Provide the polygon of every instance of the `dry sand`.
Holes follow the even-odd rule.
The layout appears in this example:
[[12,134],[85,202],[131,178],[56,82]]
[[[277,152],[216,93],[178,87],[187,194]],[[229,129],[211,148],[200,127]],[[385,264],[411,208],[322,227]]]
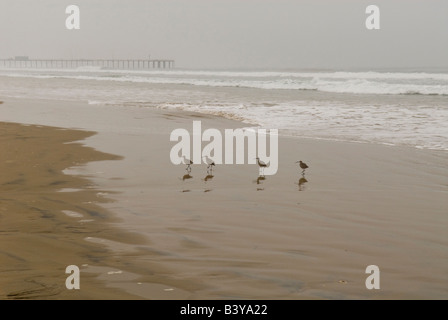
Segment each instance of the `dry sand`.
[[[64,298],[72,294],[54,282],[65,281],[64,267],[69,264],[90,264],[83,271],[90,290],[81,289],[80,297],[96,298],[139,297],[149,299],[347,299],[448,299],[448,236],[446,230],[448,219],[448,153],[379,145],[320,141],[280,137],[280,165],[277,175],[258,179],[258,167],[251,165],[217,165],[212,178],[207,176],[205,165],[193,166],[191,178],[185,179],[185,166],[173,166],[169,159],[170,148],[169,133],[177,127],[191,130],[192,120],[202,120],[203,126],[221,129],[239,127],[241,123],[210,116],[162,110],[100,108],[101,115],[93,119],[88,112],[92,107],[81,104],[41,102],[32,103],[39,112],[21,117],[13,112],[27,102],[7,101],[1,108],[6,120],[66,126],[67,109],[77,110],[71,118],[71,127],[100,128],[100,132],[85,142],[101,151],[123,156],[122,160],[93,162],[81,167],[79,163],[113,158],[87,148],[61,142],[78,140],[89,135],[80,133],[65,140],[59,133],[45,162],[48,169],[78,166],[69,173],[88,174],[90,178],[59,176],[51,180],[33,173],[26,183],[45,188],[26,188],[29,192],[4,193],[5,182],[15,181],[26,165],[27,155],[7,167],[2,154],[2,209],[8,203],[7,215],[1,210],[1,253],[7,240],[8,255],[1,255],[1,282],[9,283],[9,287],[0,285],[0,294],[28,291],[31,279],[44,279],[54,296],[35,297]],[[18,217],[19,208],[11,205],[15,196],[18,203],[41,199],[40,209],[58,218],[47,219],[41,211]],[[365,286],[367,265],[378,265],[381,271],[381,290],[367,290]],[[81,225],[72,217],[63,217],[62,210],[81,212],[90,220],[89,210],[105,213],[94,217],[96,222]],[[62,157],[68,152],[60,147],[88,150],[88,156],[69,158]],[[296,160],[304,160],[310,167],[302,178]],[[44,129],[14,125],[17,133]],[[56,193],[59,188],[83,189],[75,193]],[[99,203],[98,190],[85,189],[93,184],[102,190],[103,202]],[[24,144],[46,147],[45,143],[22,139]],[[36,239],[27,239],[29,228],[37,228]],[[89,201],[94,201],[95,209],[82,210]],[[57,263],[52,261],[55,256],[67,256]],[[68,183],[51,186],[52,182],[61,180]],[[134,131],[121,130],[126,126],[132,127]],[[33,163],[41,163],[42,157],[37,157]],[[8,170],[7,179],[3,178],[3,170]],[[15,258],[30,255],[23,261]],[[43,119],[51,113],[51,121]],[[113,224],[113,217],[121,219]],[[49,250],[39,254],[43,247]],[[75,121],[84,117],[85,122]]]

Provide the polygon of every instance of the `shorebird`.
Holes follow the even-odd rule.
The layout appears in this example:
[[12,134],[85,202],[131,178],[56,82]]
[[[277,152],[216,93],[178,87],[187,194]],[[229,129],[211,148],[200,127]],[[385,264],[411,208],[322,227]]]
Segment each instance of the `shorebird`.
[[215,166],[215,162],[210,158],[207,156],[203,156],[204,160],[204,161],[207,165],[207,172],[209,169],[212,170],[214,169],[211,167]]
[[267,167],[266,163],[265,163],[259,159],[259,157],[256,158],[256,159],[259,166],[262,171],[264,172],[264,168],[266,168]]
[[192,162],[191,160],[186,158],[185,155],[182,156],[184,164],[188,165],[187,166],[186,170],[189,172],[191,171],[191,164],[193,164],[193,160]]
[[302,168],[302,173],[304,173],[307,168],[309,168],[307,164],[301,161],[297,161],[296,163],[299,163],[301,170]]

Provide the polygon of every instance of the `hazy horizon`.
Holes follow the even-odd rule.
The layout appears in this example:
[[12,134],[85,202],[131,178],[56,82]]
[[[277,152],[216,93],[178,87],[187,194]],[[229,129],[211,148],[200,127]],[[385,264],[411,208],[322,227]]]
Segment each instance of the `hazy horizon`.
[[[0,27],[4,30],[0,37],[0,59],[24,55],[33,58],[98,58],[135,59],[156,58],[175,59],[177,68],[202,69],[323,69],[333,70],[424,69],[448,68],[446,54],[448,50],[448,1],[430,0],[424,2],[416,0],[377,1],[351,0],[332,1],[328,0],[249,0],[245,1],[235,0],[154,0],[148,1],[130,0],[125,3],[117,0],[82,0],[76,1],[42,0],[38,2],[29,0],[8,0],[0,2]],[[367,30],[365,26],[366,15],[365,10],[369,4],[376,4],[381,9],[381,30]],[[65,8],[72,4],[79,5],[81,12],[81,30],[69,30],[65,28],[66,13]]]

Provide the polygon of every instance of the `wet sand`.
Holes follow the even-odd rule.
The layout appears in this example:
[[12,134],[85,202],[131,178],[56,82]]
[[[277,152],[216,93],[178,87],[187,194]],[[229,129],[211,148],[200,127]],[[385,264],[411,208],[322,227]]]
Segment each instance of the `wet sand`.
[[[89,298],[109,298],[101,295],[109,290],[118,296],[153,299],[447,299],[448,237],[446,230],[448,219],[448,154],[444,152],[378,145],[322,141],[281,137],[279,143],[279,170],[276,175],[259,178],[257,165],[218,165],[210,178],[204,165],[194,165],[189,178],[183,166],[173,166],[168,158],[173,143],[169,141],[169,134],[175,127],[191,130],[192,120],[202,120],[203,126],[220,129],[241,127],[245,124],[216,117],[191,113],[143,108],[92,107],[79,103],[35,101],[33,111],[25,107],[31,102],[10,100],[1,106],[2,120],[88,129],[98,128],[99,134],[90,137],[84,142],[99,151],[122,156],[122,160],[91,162],[81,167],[74,163],[65,163],[61,168],[77,166],[66,173],[88,176],[88,180],[78,176],[84,183],[71,183],[64,187],[84,190],[77,197],[60,200],[57,209],[79,212],[73,203],[98,200],[97,193],[101,192],[103,202],[94,204],[107,212],[104,221],[82,227],[95,228],[70,241],[72,252],[85,247],[89,262],[82,259],[69,264],[88,264],[83,273],[91,275],[87,282],[99,291],[91,290]],[[377,265],[381,271],[381,290],[367,290],[365,269],[368,265]],[[66,278],[61,271],[67,265],[65,258],[55,272],[47,263],[39,266],[42,279],[47,276]],[[9,256],[8,282],[19,284],[26,274],[13,272],[21,266]],[[19,229],[33,221],[30,216],[13,222],[1,223],[2,231]],[[49,195],[60,197],[71,197],[70,193],[56,193],[60,186],[47,189]],[[305,175],[301,175],[296,160],[303,160],[310,166]],[[14,247],[17,252],[27,251],[28,240],[24,238]],[[70,228],[58,223],[60,233],[68,238]],[[55,229],[48,227],[45,238],[50,241]],[[51,298],[67,297],[68,292],[61,290]],[[19,202],[26,202],[26,195],[19,193]],[[94,192],[84,187],[90,184],[97,186]],[[115,234],[116,228],[123,230],[122,238]],[[40,185],[41,178],[28,179]],[[68,110],[76,110],[67,119]],[[95,159],[84,157],[84,163]],[[46,208],[53,202],[42,204]]]
[[102,153],[73,141],[82,140],[93,134],[92,132],[69,130],[57,128],[25,125],[10,123],[0,123],[0,143],[2,151],[0,157],[0,299],[31,299],[66,298],[74,299],[97,298],[136,298],[113,290],[105,290],[93,276],[83,273],[81,285],[83,290],[68,291],[65,286],[65,267],[72,265],[100,264],[106,267],[113,256],[102,246],[86,242],[84,237],[93,235],[108,239],[138,243],[138,238],[112,226],[114,217],[98,204],[112,200],[101,196],[101,191],[85,177],[77,177],[64,174],[63,170],[69,167],[81,166],[90,161],[120,160],[118,156]]

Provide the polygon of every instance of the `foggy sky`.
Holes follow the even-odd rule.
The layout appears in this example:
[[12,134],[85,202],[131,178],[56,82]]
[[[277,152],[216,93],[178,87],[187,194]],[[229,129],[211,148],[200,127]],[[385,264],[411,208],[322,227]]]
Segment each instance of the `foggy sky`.
[[[448,67],[448,0],[200,0],[0,0],[0,58],[7,58],[19,55],[27,55],[34,58],[147,58],[149,54],[154,58],[176,59],[176,67],[191,68],[326,68],[338,69],[351,68],[414,67]],[[66,15],[65,8],[72,4],[79,5],[81,13],[81,30],[67,30],[65,26]],[[365,26],[366,7],[371,4],[379,6],[381,13],[381,30],[367,30]]]

